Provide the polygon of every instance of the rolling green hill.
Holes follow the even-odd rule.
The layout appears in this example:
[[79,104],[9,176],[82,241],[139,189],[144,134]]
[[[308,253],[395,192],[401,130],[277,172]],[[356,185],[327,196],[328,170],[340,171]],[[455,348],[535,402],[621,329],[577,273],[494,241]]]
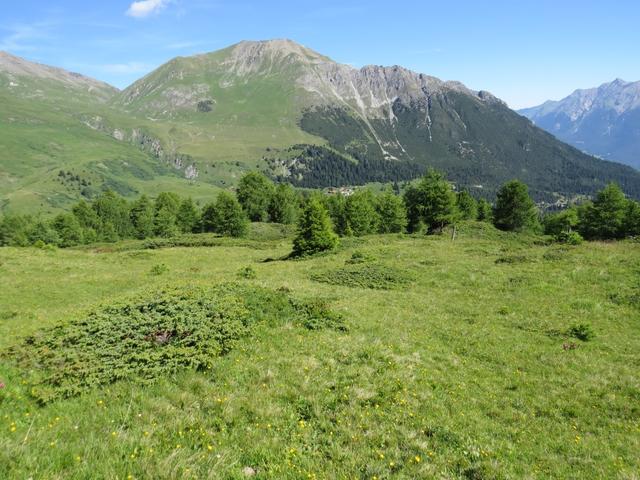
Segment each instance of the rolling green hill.
[[398,67],[369,66],[359,69],[337,63],[290,40],[243,42],[216,52],[172,60],[121,92],[95,80],[3,54],[0,59],[0,205],[3,210],[54,210],[67,207],[72,201],[108,187],[126,195],[172,190],[198,198],[207,198],[218,188],[229,188],[245,170],[259,168],[275,178],[307,188],[411,180],[432,166],[442,170],[455,182],[481,196],[492,196],[499,184],[516,177],[528,183],[535,198],[546,201],[592,194],[610,180],[618,182],[628,194],[640,198],[640,172],[618,164],[598,160],[562,143],[507,108],[505,104],[487,92],[475,92],[456,82],[447,82]]

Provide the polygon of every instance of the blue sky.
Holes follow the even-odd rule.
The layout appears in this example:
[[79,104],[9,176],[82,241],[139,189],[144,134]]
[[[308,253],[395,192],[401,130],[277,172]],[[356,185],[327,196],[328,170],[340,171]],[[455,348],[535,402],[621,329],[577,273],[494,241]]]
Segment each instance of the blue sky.
[[548,0],[443,1],[277,0],[268,1],[220,0],[111,0],[104,2],[81,0],[51,1],[3,0],[0,19],[0,49],[33,60],[62,67],[101,79],[122,88],[172,57],[216,50],[245,39],[290,38],[341,62],[359,66],[367,64],[400,65],[448,80],[459,80],[471,88],[489,90],[516,108],[535,105],[547,99],[560,99],[576,89],[594,86],[617,78],[640,81],[640,2],[633,0],[604,1]]

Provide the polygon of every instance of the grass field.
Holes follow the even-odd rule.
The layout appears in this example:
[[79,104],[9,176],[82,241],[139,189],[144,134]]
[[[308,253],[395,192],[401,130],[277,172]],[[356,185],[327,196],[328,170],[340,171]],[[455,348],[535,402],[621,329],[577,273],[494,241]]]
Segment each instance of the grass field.
[[[0,353],[20,345],[25,337],[82,316],[88,309],[165,286],[189,288],[229,281],[281,290],[299,299],[322,299],[345,319],[349,331],[331,329],[309,330],[291,322],[257,324],[251,333],[205,371],[180,370],[149,385],[133,378],[41,406],[30,396],[30,373],[18,367],[9,356],[0,356],[0,380],[7,386],[0,390],[0,478],[66,479],[193,478],[275,478],[279,479],[556,478],[639,479],[640,452],[640,243],[588,243],[574,248],[548,244],[540,238],[500,233],[485,225],[467,223],[454,243],[448,236],[376,236],[345,240],[337,253],[300,261],[277,261],[291,250],[291,240],[264,226],[248,240],[219,240],[216,247],[144,249],[144,241],[78,250],[0,249]],[[569,330],[579,324],[589,324],[595,336],[587,342],[573,337]],[[247,266],[256,276],[240,274]]]

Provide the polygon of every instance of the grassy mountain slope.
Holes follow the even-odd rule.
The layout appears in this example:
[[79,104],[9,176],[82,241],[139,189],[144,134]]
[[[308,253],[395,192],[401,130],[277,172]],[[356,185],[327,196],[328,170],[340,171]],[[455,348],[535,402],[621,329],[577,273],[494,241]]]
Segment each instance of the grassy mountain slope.
[[[110,305],[169,285],[191,295],[196,287],[238,280],[238,272],[249,265],[256,273],[255,280],[240,280],[243,288],[265,286],[301,298],[321,298],[345,318],[350,331],[307,330],[288,320],[259,324],[226,355],[212,359],[211,369],[181,368],[148,386],[132,373],[119,382],[40,407],[31,397],[31,372],[15,365],[12,358],[0,357],[0,430],[0,477],[8,478],[93,478],[204,478],[241,479],[246,466],[258,471],[255,478],[294,479],[306,478],[491,479],[635,478],[640,467],[637,366],[640,338],[637,273],[640,266],[640,246],[636,243],[591,243],[571,248],[543,245],[539,238],[500,233],[487,226],[462,225],[455,243],[446,236],[375,236],[345,241],[338,253],[297,262],[263,262],[289,253],[291,241],[223,240],[219,247],[143,250],[141,242],[129,242],[95,250],[0,249],[0,315],[0,354],[48,328],[86,317],[85,312],[100,303]],[[360,275],[360,284],[336,285],[314,280],[316,273],[330,279],[350,262],[356,251],[370,262],[349,267],[376,265],[397,268],[412,280],[386,290],[366,288],[368,277]],[[572,325],[588,322],[596,336],[586,343],[569,335]],[[152,356],[141,355],[131,366],[133,372],[172,345],[157,344]],[[135,333],[125,328],[112,334],[136,350]],[[164,274],[151,274],[161,264],[166,266]],[[178,325],[191,319],[177,317]]]
[[31,63],[5,54],[0,55],[0,211],[17,211],[50,213],[66,208],[80,198],[89,197],[104,188],[111,188],[126,196],[143,192],[152,193],[165,189],[192,193],[197,197],[209,196],[212,190],[210,186],[200,186],[184,178],[183,172],[163,159],[159,159],[135,143],[117,140],[111,133],[92,128],[90,119],[107,116],[118,124],[129,125],[129,119],[106,104],[118,91],[105,84],[62,70]]

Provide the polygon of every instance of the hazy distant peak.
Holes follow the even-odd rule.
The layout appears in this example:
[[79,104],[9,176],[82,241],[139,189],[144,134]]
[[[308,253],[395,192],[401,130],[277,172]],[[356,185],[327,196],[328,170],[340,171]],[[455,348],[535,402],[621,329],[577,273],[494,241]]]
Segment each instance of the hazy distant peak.
[[637,167],[640,166],[640,82],[629,82],[618,78],[594,88],[576,90],[568,96],[558,101],[548,101],[538,106],[521,110],[520,113],[560,138],[584,150],[604,158],[621,161]]

